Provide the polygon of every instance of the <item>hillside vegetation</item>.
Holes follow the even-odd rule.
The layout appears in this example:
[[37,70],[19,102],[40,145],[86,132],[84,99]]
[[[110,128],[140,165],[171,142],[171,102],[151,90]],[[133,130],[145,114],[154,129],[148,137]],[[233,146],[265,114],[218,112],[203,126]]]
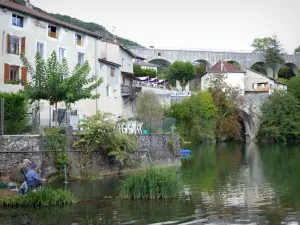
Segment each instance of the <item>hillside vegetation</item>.
[[[90,31],[93,32],[98,33],[102,35],[104,39],[109,40],[113,40],[113,34],[109,32],[106,28],[101,25],[91,22],[85,22],[76,18],[71,17],[67,15],[65,15],[49,13],[39,8],[34,6],[34,9],[49,15],[62,21],[64,21]],[[123,45],[134,46],[140,46],[139,44],[133,41],[120,37],[117,36],[116,38],[118,42],[122,43]],[[16,2],[20,4],[25,5],[25,0],[13,0]]]

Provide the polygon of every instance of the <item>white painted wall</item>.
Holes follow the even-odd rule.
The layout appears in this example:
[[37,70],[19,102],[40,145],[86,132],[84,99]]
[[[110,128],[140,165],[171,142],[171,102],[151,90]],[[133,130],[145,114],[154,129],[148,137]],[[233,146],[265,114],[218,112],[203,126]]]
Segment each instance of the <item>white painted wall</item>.
[[[22,66],[20,59],[20,55],[16,55],[7,53],[7,34],[8,34],[20,37],[26,37],[25,54],[31,63],[33,63],[37,48],[37,42],[42,42],[45,46],[44,52],[45,52],[44,58],[48,58],[54,50],[58,53],[60,47],[67,49],[66,50],[66,56],[70,71],[74,68],[78,61],[78,52],[85,53],[85,58],[89,63],[91,67],[91,74],[96,75],[95,65],[99,63],[94,60],[98,58],[97,53],[94,49],[100,49],[100,42],[93,37],[82,34],[84,44],[81,46],[75,45],[75,36],[76,32],[65,28],[58,27],[59,39],[48,37],[48,23],[13,11],[8,10],[5,12],[0,9],[0,22],[1,20],[0,32],[0,91],[17,91],[23,87],[19,85],[4,84],[4,62],[13,65]],[[96,109],[95,100],[84,100],[77,103],[74,108],[79,109],[83,112],[89,114],[94,114]],[[42,102],[43,105],[41,109],[41,122],[49,123],[48,116],[49,118],[49,106],[47,102]],[[12,14],[14,13],[24,17],[24,24],[23,28],[12,25]],[[21,79],[21,71],[18,72]],[[30,79],[29,73],[26,78]],[[46,119],[42,117],[46,115]]]
[[[245,74],[243,73],[224,73],[225,78],[225,82],[230,85],[234,87],[239,87],[241,90],[241,94],[244,94],[244,90],[245,88],[244,84]],[[209,86],[209,81],[211,77],[215,75],[215,73],[205,73],[201,78],[201,83],[200,81],[202,91],[207,90]]]

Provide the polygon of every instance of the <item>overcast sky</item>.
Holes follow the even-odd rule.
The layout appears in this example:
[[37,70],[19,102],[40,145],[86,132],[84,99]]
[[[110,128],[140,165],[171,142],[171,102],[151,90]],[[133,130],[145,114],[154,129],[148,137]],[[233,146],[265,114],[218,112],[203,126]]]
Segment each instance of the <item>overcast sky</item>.
[[31,0],[31,3],[49,12],[64,14],[86,21],[99,23],[111,31],[113,26],[117,27],[114,34],[135,41],[144,46],[183,48],[225,50],[253,50],[250,46],[254,38],[269,36],[276,34],[283,45],[286,51],[291,52],[300,44],[300,15],[299,10],[300,4],[300,0],[275,0],[271,1],[265,0],[183,0],[179,1],[173,0],[104,0]]

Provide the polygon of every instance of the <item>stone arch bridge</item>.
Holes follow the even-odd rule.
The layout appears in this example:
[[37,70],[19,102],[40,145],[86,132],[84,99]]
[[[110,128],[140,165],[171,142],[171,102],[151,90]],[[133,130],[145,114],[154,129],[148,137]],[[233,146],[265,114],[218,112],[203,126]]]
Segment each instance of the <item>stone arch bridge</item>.
[[[189,50],[175,50],[161,49],[151,48],[137,47],[133,46],[128,48],[137,55],[144,58],[149,62],[153,62],[154,60],[158,60],[162,61],[167,64],[171,64],[177,60],[184,61],[189,61],[193,63],[198,62],[205,64],[207,68],[209,68],[220,60],[235,62],[239,64],[242,69],[250,68],[257,63],[262,65],[264,58],[263,54],[259,53],[240,52],[228,51],[211,51]],[[300,68],[300,54],[295,54],[291,55],[283,55],[286,62],[285,65],[291,68],[294,73]],[[279,69],[283,65],[277,65],[274,72],[269,66],[264,68],[267,72],[268,76],[273,77],[273,73],[277,79]]]

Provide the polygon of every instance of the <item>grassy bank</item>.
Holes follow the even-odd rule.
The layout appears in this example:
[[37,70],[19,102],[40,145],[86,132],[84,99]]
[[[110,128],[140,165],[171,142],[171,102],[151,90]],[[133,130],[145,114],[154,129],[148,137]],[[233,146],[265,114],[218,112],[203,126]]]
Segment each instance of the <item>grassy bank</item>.
[[120,190],[120,197],[123,198],[140,199],[138,198],[154,199],[169,198],[173,198],[178,196],[181,190],[182,185],[180,177],[178,176],[175,168],[149,168],[144,171],[138,172],[131,175],[124,180],[121,185]]
[[76,199],[70,191],[66,191],[62,190],[46,188],[42,188],[41,190],[34,192],[30,192],[26,195],[17,195],[10,197],[0,197],[0,207],[38,207],[57,206],[72,205],[78,203],[78,199]]

